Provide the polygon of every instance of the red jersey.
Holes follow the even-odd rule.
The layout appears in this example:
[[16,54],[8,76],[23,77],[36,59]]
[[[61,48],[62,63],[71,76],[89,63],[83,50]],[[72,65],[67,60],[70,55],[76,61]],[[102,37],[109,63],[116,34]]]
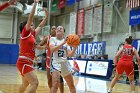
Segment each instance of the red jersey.
[[47,44],[46,47],[47,45],[46,52],[46,68],[50,68],[50,63],[51,51],[49,46],[50,42],[51,35],[49,35],[47,40]]
[[132,62],[133,61],[134,51],[134,47],[132,45],[126,44],[123,46],[123,50],[120,58],[120,61],[131,61]]
[[1,11],[10,5],[7,1],[6,3],[5,3],[2,5],[0,5],[0,11]]
[[132,45],[126,44],[123,46],[123,48],[120,59],[117,64],[116,71],[118,74],[123,74],[124,70],[125,71],[127,76],[134,75],[134,70],[133,61],[134,51],[134,47]]
[[20,56],[26,56],[32,59],[33,60],[34,60],[35,54],[35,45],[36,47],[35,42],[35,30],[32,34],[30,31],[26,31],[26,26],[25,26],[22,32],[20,40]]

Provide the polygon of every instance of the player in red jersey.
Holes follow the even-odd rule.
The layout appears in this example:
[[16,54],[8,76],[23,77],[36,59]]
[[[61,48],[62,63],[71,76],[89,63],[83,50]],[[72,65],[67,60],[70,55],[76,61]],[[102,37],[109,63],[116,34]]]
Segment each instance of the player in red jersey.
[[38,85],[38,80],[36,75],[34,71],[33,65],[33,61],[35,57],[35,48],[37,48],[36,44],[35,37],[39,32],[40,30],[41,32],[41,29],[45,24],[47,20],[48,14],[48,13],[47,9],[44,9],[45,11],[46,16],[39,25],[35,30],[35,28],[33,24],[33,19],[35,11],[37,4],[40,1],[38,0],[34,0],[34,3],[27,22],[24,22],[20,24],[21,35],[20,42],[20,48],[19,57],[17,61],[16,65],[22,77],[22,84],[19,89],[19,93],[23,93],[29,84],[28,91],[27,93],[35,93],[36,90]]
[[[114,64],[116,67],[116,74],[112,81],[111,80],[111,84],[109,88],[108,93],[111,93],[112,89],[121,75],[124,73],[122,72],[125,72],[130,82],[131,90],[132,92],[130,93],[135,93],[135,89],[134,78],[134,74],[133,59],[134,55],[135,55],[138,61],[139,66],[140,68],[140,58],[136,49],[131,45],[132,43],[132,38],[130,35],[130,37],[125,39],[125,43],[123,47],[120,48],[116,55],[114,59]],[[118,60],[119,57],[119,62]]]
[[4,10],[6,8],[11,5],[15,5],[17,1],[18,0],[10,0],[6,2],[1,5],[0,6],[0,11]]
[[[56,35],[56,26],[52,26],[50,32],[51,35],[46,36],[40,43],[40,46],[44,46],[44,44],[47,48],[46,49],[46,69],[47,73],[48,85],[51,90],[52,84],[52,77],[50,73],[50,66],[51,56],[51,52],[49,46],[50,43],[49,42],[51,37],[55,37]],[[64,93],[64,84],[62,76],[60,76],[60,86],[59,84],[60,93]]]

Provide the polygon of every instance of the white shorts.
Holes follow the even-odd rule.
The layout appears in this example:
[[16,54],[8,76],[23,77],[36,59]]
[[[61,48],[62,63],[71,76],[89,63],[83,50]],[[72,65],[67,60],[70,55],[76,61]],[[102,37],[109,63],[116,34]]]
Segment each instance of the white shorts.
[[62,77],[64,77],[71,73],[72,71],[71,64],[70,66],[69,62],[65,62],[55,63],[51,62],[50,71],[51,73],[55,71],[60,71]]

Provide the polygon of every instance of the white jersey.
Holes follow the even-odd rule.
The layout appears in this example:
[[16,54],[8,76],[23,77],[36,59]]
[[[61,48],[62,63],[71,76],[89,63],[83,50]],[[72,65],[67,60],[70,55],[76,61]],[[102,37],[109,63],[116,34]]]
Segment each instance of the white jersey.
[[[52,63],[56,63],[65,62],[67,61],[67,50],[70,50],[70,46],[69,46],[66,44],[64,44],[60,49],[52,53]],[[64,42],[64,39],[60,40],[56,38],[58,37],[51,37],[50,42],[51,45],[57,46]]]

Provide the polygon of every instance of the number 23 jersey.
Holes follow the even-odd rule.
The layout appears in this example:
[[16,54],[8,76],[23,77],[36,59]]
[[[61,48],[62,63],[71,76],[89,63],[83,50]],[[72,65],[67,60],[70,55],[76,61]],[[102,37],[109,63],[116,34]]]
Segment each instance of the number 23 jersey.
[[[52,53],[52,61],[53,63],[66,62],[67,60],[67,51],[70,50],[70,46],[69,46],[66,44],[64,44],[61,48],[56,51]],[[58,46],[59,45],[64,42],[65,39],[60,39],[62,40],[57,39],[57,37],[51,37],[50,41],[50,45]]]
[[122,53],[120,59],[122,61],[131,61],[132,62],[133,61],[134,51],[135,48],[131,45],[125,44],[123,47]]

